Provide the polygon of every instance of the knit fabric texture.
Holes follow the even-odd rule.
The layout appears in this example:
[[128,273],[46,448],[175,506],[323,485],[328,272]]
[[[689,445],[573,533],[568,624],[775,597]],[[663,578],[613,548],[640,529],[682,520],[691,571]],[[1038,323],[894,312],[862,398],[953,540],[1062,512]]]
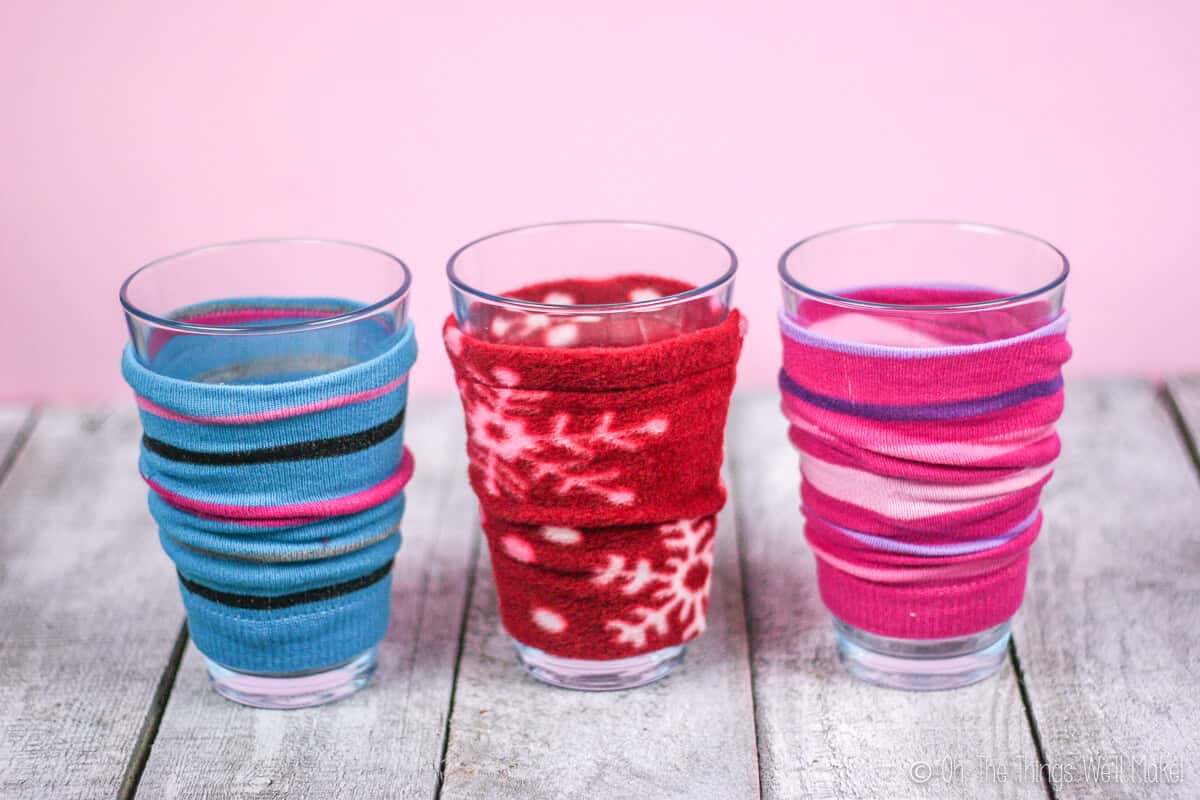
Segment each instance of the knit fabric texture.
[[[1018,317],[995,316],[986,332],[940,322],[925,326],[921,333],[933,339],[959,343],[908,348],[845,342],[812,332],[780,312],[784,353],[779,381],[791,440],[801,453],[801,492],[806,537],[817,559],[817,578],[824,603],[837,618],[867,632],[899,638],[932,639],[969,635],[1008,621],[1022,603],[1030,547],[1043,524],[1039,500],[1061,446],[1053,425],[1063,410],[1062,364],[1070,357],[1065,314],[1031,331]],[[847,295],[880,302],[929,305],[996,299],[995,292],[949,288],[878,287]],[[842,313],[823,304],[807,303],[800,311],[808,320]],[[920,328],[907,317],[897,324]]]
[[[135,392],[144,432],[139,466],[149,488],[149,508],[158,525],[161,544],[176,566],[191,637],[207,658],[235,670],[259,673],[287,673],[333,667],[357,656],[381,640],[387,628],[391,565],[399,547],[404,487],[413,472],[413,459],[403,445],[408,372],[417,354],[411,322],[397,332],[387,316],[381,315],[318,332],[239,337],[234,350],[214,348],[204,336],[160,334],[149,339],[150,370],[127,345],[122,362],[123,375]],[[272,324],[331,316],[358,306],[344,301],[252,298],[193,306],[175,317],[200,324]],[[252,382],[270,374],[274,382]]]
[[[480,501],[482,523],[489,545],[503,623],[515,640],[557,656],[598,660],[624,658],[687,642],[705,629],[717,512],[726,500],[720,477],[724,427],[743,335],[740,314],[705,304],[713,325],[679,334],[679,323],[646,322],[642,330],[658,341],[630,346],[588,345],[610,340],[613,326],[599,319],[592,325],[519,315],[497,317],[486,321],[522,344],[497,343],[464,334],[452,316],[446,321],[443,332],[465,410],[471,483]],[[669,295],[691,287],[661,278],[629,275],[602,281],[566,281],[527,287],[511,294],[553,303],[593,304]]]

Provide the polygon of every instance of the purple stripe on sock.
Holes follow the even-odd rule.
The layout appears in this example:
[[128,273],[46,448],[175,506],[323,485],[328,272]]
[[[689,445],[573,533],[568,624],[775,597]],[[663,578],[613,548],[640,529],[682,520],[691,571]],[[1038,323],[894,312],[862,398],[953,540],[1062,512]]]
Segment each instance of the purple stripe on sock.
[[970,354],[1003,348],[1044,337],[1066,333],[1069,317],[1065,311],[1049,323],[1033,331],[1014,337],[970,344],[929,347],[907,347],[849,342],[827,337],[804,328],[787,316],[781,308],[778,315],[782,332],[787,338],[804,345],[861,356],[903,359],[931,358]]
[[797,383],[782,369],[778,378],[781,390],[811,405],[827,410],[880,421],[931,421],[961,419],[991,413],[1015,406],[1031,400],[1052,395],[1064,387],[1061,375],[1048,380],[1031,384],[985,398],[942,403],[906,406],[861,403],[830,397],[812,392]]
[[[1034,523],[1041,512],[1038,508],[1027,518],[1011,530],[999,536],[965,542],[936,545],[921,545],[898,541],[894,539],[853,531],[821,519],[823,524],[863,544],[886,551],[904,554],[935,557],[944,556],[954,556],[979,552],[1003,545],[1025,531]],[[807,507],[802,509],[806,515],[812,513]]]

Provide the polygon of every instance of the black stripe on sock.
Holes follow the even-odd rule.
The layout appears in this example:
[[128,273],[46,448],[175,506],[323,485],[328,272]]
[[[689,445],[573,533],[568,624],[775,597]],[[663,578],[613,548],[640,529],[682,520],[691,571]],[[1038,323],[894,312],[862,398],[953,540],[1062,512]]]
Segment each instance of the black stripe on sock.
[[143,435],[143,443],[147,450],[170,460],[205,466],[238,466],[283,461],[310,460],[324,457],[345,455],[364,450],[387,439],[398,431],[404,422],[406,409],[402,408],[394,417],[367,430],[335,437],[237,452],[211,452],[191,450],[177,447],[147,435]]
[[394,560],[390,560],[383,566],[365,575],[342,583],[279,596],[248,595],[224,592],[193,582],[177,572],[180,581],[189,592],[222,605],[251,610],[268,611],[331,599],[366,588],[384,579],[391,571]]

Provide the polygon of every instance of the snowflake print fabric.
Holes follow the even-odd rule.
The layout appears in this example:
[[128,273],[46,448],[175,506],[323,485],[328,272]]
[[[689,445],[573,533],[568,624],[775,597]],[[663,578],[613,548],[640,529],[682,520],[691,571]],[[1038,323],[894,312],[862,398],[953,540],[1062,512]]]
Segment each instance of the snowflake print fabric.
[[[735,310],[711,327],[635,346],[587,346],[588,338],[605,333],[534,321],[493,317],[488,324],[513,338],[512,326],[523,326],[516,344],[492,342],[462,333],[453,316],[445,323],[444,336],[462,399],[468,436],[469,471],[489,545],[504,624],[517,641],[559,656],[590,659],[622,658],[686,642],[704,631],[716,514],[726,497],[720,478],[724,426],[742,338],[742,320]],[[615,302],[618,297],[668,295],[680,291],[677,283],[638,275],[601,282],[567,281],[518,290],[512,294],[559,303]]]
[[622,658],[689,641],[704,631],[716,528],[713,514],[696,519],[653,525],[573,529],[515,524],[494,518],[484,519],[503,622],[508,632],[520,642],[559,656],[586,659]]

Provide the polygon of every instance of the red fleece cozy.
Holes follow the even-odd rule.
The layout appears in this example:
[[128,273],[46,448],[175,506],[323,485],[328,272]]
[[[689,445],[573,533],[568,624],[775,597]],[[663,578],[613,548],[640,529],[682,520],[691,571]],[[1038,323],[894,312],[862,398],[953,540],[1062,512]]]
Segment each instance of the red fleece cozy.
[[[716,514],[726,499],[720,476],[724,428],[742,337],[742,321],[736,310],[713,326],[634,346],[553,347],[544,343],[565,340],[552,322],[537,323],[519,344],[495,343],[464,334],[451,316],[443,334],[457,377],[466,419],[471,482],[480,502],[505,629],[520,642],[558,656],[586,659],[623,658],[687,642],[704,630]],[[529,299],[585,304],[679,292],[678,283],[644,276],[626,276],[602,282],[572,281],[539,285],[511,293]],[[604,339],[606,325],[583,326],[570,322],[570,336],[575,343]]]

